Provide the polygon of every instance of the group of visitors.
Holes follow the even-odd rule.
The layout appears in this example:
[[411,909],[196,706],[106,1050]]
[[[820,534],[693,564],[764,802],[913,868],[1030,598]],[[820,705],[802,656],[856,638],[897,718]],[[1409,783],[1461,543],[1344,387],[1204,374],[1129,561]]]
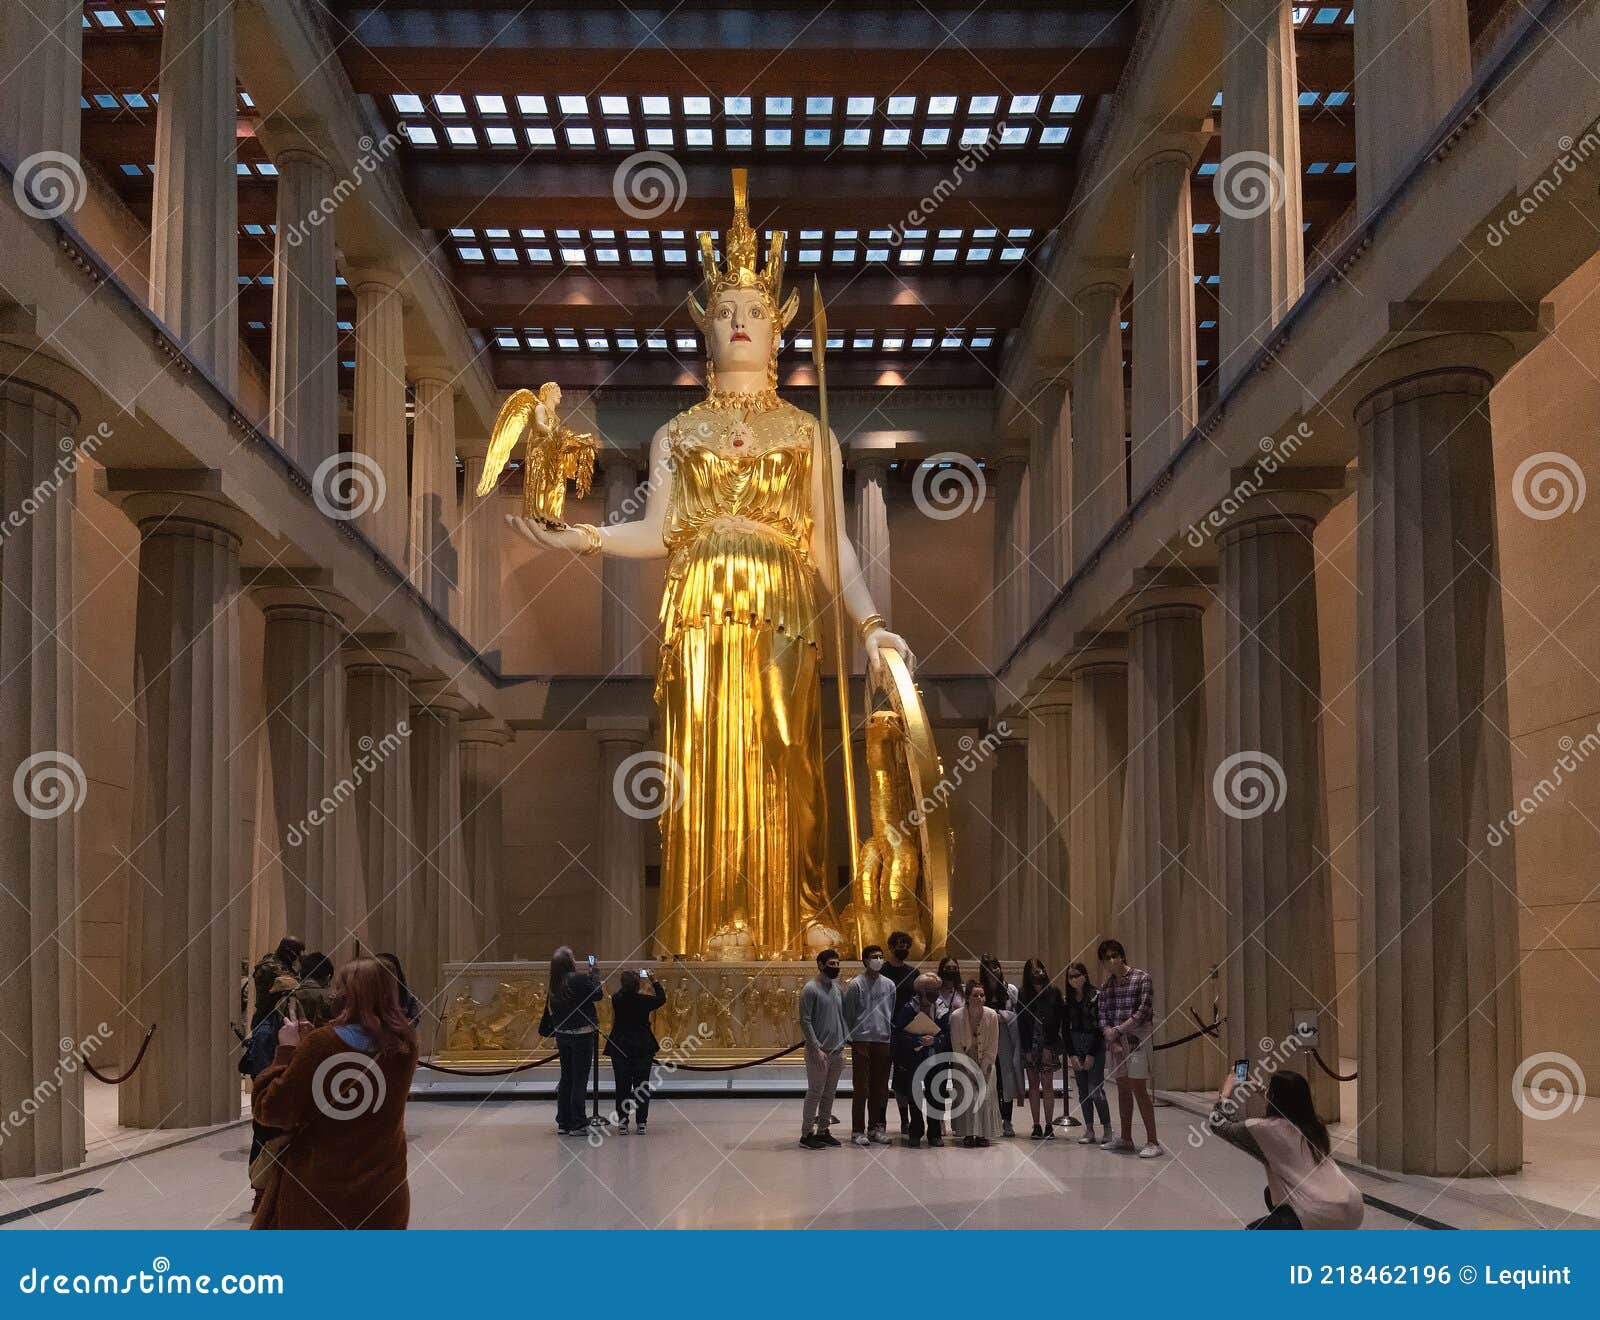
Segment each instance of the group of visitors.
[[[1080,1142],[1118,1152],[1133,1151],[1132,1118],[1136,1106],[1144,1123],[1143,1159],[1161,1156],[1150,1093],[1153,986],[1148,972],[1129,966],[1122,944],[1108,938],[1098,951],[1105,982],[1097,989],[1082,962],[1068,966],[1063,993],[1040,958],[1026,961],[1021,988],[1007,981],[998,958],[983,956],[971,981],[952,956],[940,961],[937,974],[920,974],[908,960],[912,940],[902,931],[889,938],[888,958],[877,944],[863,949],[862,972],[840,992],[841,958],[835,949],[817,955],[818,974],[803,988],[799,1012],[807,1075],[800,1144],[810,1150],[843,1144],[831,1134],[833,1104],[849,1048],[852,1077],[852,1144],[863,1147],[887,1144],[887,1102],[891,1087],[898,1103],[901,1134],[909,1146],[943,1146],[946,1119],[964,1146],[988,1146],[995,1138],[1015,1136],[1015,1105],[1026,1100],[1033,1140],[1055,1140],[1055,1077],[1064,1066],[1073,1073],[1082,1115]],[[1120,1135],[1113,1133],[1104,1085],[1109,1078],[1118,1086]],[[927,1064],[943,1055],[945,1076]]]

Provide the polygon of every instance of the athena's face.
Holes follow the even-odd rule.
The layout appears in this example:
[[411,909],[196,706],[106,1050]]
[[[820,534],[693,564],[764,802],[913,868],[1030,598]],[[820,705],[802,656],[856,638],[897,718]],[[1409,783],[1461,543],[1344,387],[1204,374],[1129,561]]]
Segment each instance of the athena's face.
[[718,372],[764,370],[771,357],[777,329],[765,298],[758,289],[732,289],[718,294],[709,309],[706,336],[708,355]]

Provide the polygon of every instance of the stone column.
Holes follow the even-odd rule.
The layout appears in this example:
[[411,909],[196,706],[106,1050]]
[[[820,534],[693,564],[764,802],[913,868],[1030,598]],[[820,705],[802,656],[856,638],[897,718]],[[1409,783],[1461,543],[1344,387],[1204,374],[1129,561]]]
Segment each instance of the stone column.
[[[1261,1042],[1292,1040],[1298,1013],[1312,1012],[1318,1028],[1317,1050],[1337,1069],[1339,1046],[1320,717],[1322,705],[1313,533],[1331,501],[1301,481],[1300,488],[1268,490],[1245,501],[1219,534],[1220,593],[1224,608],[1222,745],[1211,787],[1220,813],[1220,871],[1227,908],[1228,1058],[1262,1058]],[[1287,1064],[1305,1073],[1320,1113],[1332,1121],[1339,1116],[1339,1086],[1304,1052]],[[1342,471],[1322,474],[1334,489],[1342,484]]]
[[1132,492],[1138,496],[1186,439],[1198,416],[1198,398],[1191,197],[1192,157],[1184,150],[1163,150],[1145,160],[1136,171],[1134,287],[1131,314],[1132,342]]
[[1019,639],[1030,616],[1030,583],[1033,571],[1029,561],[1030,547],[1029,532],[1030,512],[1025,495],[1025,477],[1030,462],[1025,454],[1010,452],[1001,455],[989,465],[995,503],[994,524],[994,587],[991,604],[994,635],[994,663],[998,666]]
[[1067,388],[1064,381],[1053,381],[1036,386],[1026,407],[1029,413],[1029,467],[1034,479],[1030,481],[1028,527],[1030,536],[1027,608],[1022,622],[1025,627],[1045,609],[1070,574],[1072,509],[1070,501],[1072,457],[1072,424],[1067,412]]
[[[1022,924],[1021,910],[1024,893],[1039,881],[1029,849],[1031,798],[1026,714],[1009,713],[1002,721],[1008,730],[995,748],[992,761],[990,808],[990,882],[982,926],[994,933],[990,948],[1003,959],[1032,956],[1023,950],[1032,943]],[[972,956],[985,950],[974,948]]]
[[1070,774],[1072,797],[1067,830],[1072,869],[1069,957],[1094,968],[1098,942],[1113,933],[1111,916],[1121,842],[1125,771],[1128,749],[1128,667],[1125,635],[1102,634],[1085,638],[1066,666],[1074,687]]
[[0,1178],[27,1177],[60,1170],[83,1161],[85,1144],[81,1069],[56,1074],[67,1055],[59,1042],[81,1039],[90,1025],[78,1021],[78,899],[77,816],[88,790],[76,740],[73,551],[77,410],[63,398],[12,376],[0,381],[0,642],[0,770],[10,791],[0,793],[0,964],[7,969],[0,983],[0,1115],[21,1114],[24,1101],[39,1104],[25,1126],[8,1132],[0,1146]]
[[459,723],[467,704],[439,680],[413,686],[411,757],[414,827],[418,855],[416,876],[403,892],[402,927],[403,961],[419,999],[426,1003],[443,990],[442,964],[470,957],[479,914],[471,909],[465,881],[461,813],[461,770]]
[[[1128,610],[1129,643],[1128,746],[1121,850],[1110,934],[1125,944],[1130,960],[1155,976],[1156,1041],[1186,1034],[1193,1026],[1186,1010],[1192,1007],[1208,1021],[1213,997],[1211,970],[1221,959],[1222,899],[1207,857],[1205,800],[1208,792],[1202,615],[1210,594],[1191,577],[1156,575],[1134,595]],[[1157,1080],[1161,1087],[1186,1090],[1216,1086],[1216,1046],[1203,1040],[1157,1054]]]
[[322,216],[318,207],[334,193],[334,173],[325,160],[315,151],[297,147],[277,154],[277,231],[274,258],[269,430],[309,474],[338,449],[338,424],[335,238],[332,219]]
[[285,584],[280,573],[268,573],[254,590],[265,619],[262,674],[267,748],[268,791],[277,834],[271,841],[270,858],[283,879],[284,915],[288,930],[306,940],[306,948],[323,951],[336,958],[350,954],[355,933],[344,918],[355,910],[351,858],[341,855],[341,810],[348,779],[344,679],[341,649],[345,629],[338,612],[349,604],[318,588]]
[[368,942],[373,951],[397,953],[411,976],[405,919],[409,892],[421,881],[412,792],[412,734],[410,676],[414,661],[382,637],[374,641],[355,639],[345,644],[346,726],[344,734],[354,785],[349,804],[354,818],[354,870],[363,888]]
[[235,512],[211,497],[145,491],[125,497],[122,506],[140,532],[134,661],[135,755],[131,784],[134,801],[125,964],[123,1041],[135,1046],[152,1022],[158,1029],[140,1069],[117,1090],[120,1123],[136,1127],[189,1127],[238,1120],[241,1104],[236,1041],[229,1024],[238,997],[234,906],[249,901],[239,870],[241,812],[236,780],[239,744],[240,658],[238,617],[240,528]]
[[600,775],[598,790],[600,830],[596,900],[601,957],[627,960],[649,954],[650,933],[645,926],[644,899],[644,820],[628,807],[628,793],[618,790],[618,774],[626,776],[625,762],[645,749],[649,736],[649,721],[628,717],[591,717],[586,723],[600,746]]
[[1364,6],[1357,11],[1355,27],[1355,108],[1357,139],[1357,183],[1359,212],[1365,216],[1401,176],[1410,159],[1422,148],[1468,86],[1473,74],[1467,0],[1388,0],[1384,4]]
[[1289,0],[1229,0],[1221,134],[1222,160],[1214,185],[1222,212],[1220,246],[1220,386],[1226,390],[1304,289],[1300,139],[1294,31]]
[[58,152],[76,161],[80,155],[83,7],[79,0],[17,0],[0,8],[0,49],[8,53],[6,78],[0,84],[0,144],[17,165],[39,152]]
[[450,617],[450,600],[457,585],[458,569],[454,538],[457,520],[454,390],[452,373],[439,366],[427,366],[415,371],[408,572],[414,586],[442,616]]
[[[876,609],[892,628],[892,584],[889,532],[885,494],[889,463],[887,453],[856,453],[854,461],[854,544],[865,581]],[[863,673],[867,669],[864,641],[857,635],[852,642],[854,672]]]
[[150,304],[172,334],[230,395],[236,388],[240,346],[236,313],[238,236],[235,137],[238,112],[234,56],[234,0],[167,0],[162,40],[150,252]]
[[483,472],[488,441],[475,439],[457,443],[464,466],[458,548],[461,571],[460,604],[461,632],[480,651],[495,655],[498,651],[500,623],[500,543],[503,506],[493,493],[481,497],[475,493]]
[[[1413,360],[1359,403],[1358,614],[1360,825],[1360,1159],[1382,1168],[1444,1176],[1515,1172],[1521,1163],[1521,1117],[1511,1079],[1521,1057],[1515,847],[1490,835],[1511,809],[1504,633],[1500,590],[1488,371],[1474,365],[1427,367]],[[1441,341],[1435,357],[1462,346],[1459,363],[1473,362],[1469,336]]]
[[[601,622],[602,662],[606,674],[644,672],[646,621],[641,612],[638,569],[635,562],[608,555],[601,558],[602,601]],[[637,520],[643,513],[644,500],[640,493],[637,468],[632,457],[614,450],[602,453],[606,524]]]
[[1125,403],[1120,312],[1123,283],[1120,279],[1095,281],[1080,288],[1073,297],[1078,319],[1078,350],[1073,369],[1072,398],[1072,492],[1071,543],[1073,572],[1080,568],[1126,506],[1125,452],[1126,448]]
[[1028,697],[1029,861],[1021,878],[1021,901],[1011,908],[1021,927],[1011,930],[1013,942],[1027,947],[1013,949],[1013,957],[1041,956],[1052,969],[1061,965],[1068,942],[1071,886],[1068,843],[1072,707],[1072,683],[1059,677],[1042,682]]
[[511,729],[500,720],[484,719],[463,722],[460,727],[461,797],[464,867],[470,904],[479,915],[476,929],[477,945],[470,954],[475,960],[492,961],[499,957],[503,931],[503,879],[502,875],[504,747],[512,741]]
[[383,495],[360,517],[360,526],[397,569],[404,569],[408,534],[406,388],[403,304],[398,277],[380,272],[348,273],[347,282],[354,290],[357,304],[353,442],[356,461],[381,476]]

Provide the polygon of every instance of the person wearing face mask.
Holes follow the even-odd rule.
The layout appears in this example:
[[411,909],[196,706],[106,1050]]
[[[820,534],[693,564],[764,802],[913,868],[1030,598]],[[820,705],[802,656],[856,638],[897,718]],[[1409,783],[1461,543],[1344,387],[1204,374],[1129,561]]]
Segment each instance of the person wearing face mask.
[[[895,983],[896,991],[895,1004],[896,1014],[914,996],[914,984],[917,978],[917,967],[908,960],[912,945],[911,935],[898,930],[891,933],[887,942],[889,957],[882,970],[884,975]],[[908,1137],[910,1129],[910,1114],[907,1101],[894,1089],[900,1121],[901,1137]]]
[[961,1007],[964,997],[964,982],[959,962],[954,957],[946,957],[938,963],[938,976],[940,984],[936,998],[937,1018],[947,1019],[954,1010]]
[[843,1070],[846,1035],[843,997],[837,983],[840,972],[840,956],[836,950],[827,949],[817,955],[818,974],[802,989],[799,1011],[807,1076],[807,1088],[803,1104],[801,1146],[809,1150],[842,1144],[829,1131],[835,1094]]
[[881,945],[868,945],[863,951],[864,972],[851,982],[844,996],[845,1015],[851,1047],[852,1093],[852,1140],[855,1145],[887,1144],[886,1115],[891,1069],[891,1030],[896,1007],[896,984],[883,973],[885,961]]
[[[923,1079],[924,1094],[915,1095],[917,1069],[929,1059],[950,1049],[947,1020],[940,1021],[935,1010],[941,983],[937,975],[925,973],[915,977],[913,993],[895,1012],[893,1042],[894,1061],[893,1074],[894,1089],[902,1112],[909,1111],[905,1144],[913,1148],[919,1147],[925,1132],[929,1147],[943,1147],[942,1123],[933,1097],[926,1093],[928,1078]],[[911,1030],[912,1023],[924,1017],[934,1022],[939,1030],[932,1033]]]

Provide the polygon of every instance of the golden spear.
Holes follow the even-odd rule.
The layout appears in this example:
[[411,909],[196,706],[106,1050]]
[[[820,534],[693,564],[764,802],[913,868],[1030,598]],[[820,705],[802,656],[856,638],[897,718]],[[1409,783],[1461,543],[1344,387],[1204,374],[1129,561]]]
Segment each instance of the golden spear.
[[[853,882],[859,851],[859,839],[852,753],[849,688],[850,676],[846,658],[842,575],[839,552],[836,493],[840,488],[836,475],[828,414],[825,372],[827,324],[819,280],[814,275],[813,288],[812,356],[816,370],[819,395],[819,442],[824,490],[823,508],[824,533],[834,586],[832,604],[835,667],[840,715],[844,784],[850,844],[850,874]],[[858,947],[861,937],[860,914],[856,913]]]

